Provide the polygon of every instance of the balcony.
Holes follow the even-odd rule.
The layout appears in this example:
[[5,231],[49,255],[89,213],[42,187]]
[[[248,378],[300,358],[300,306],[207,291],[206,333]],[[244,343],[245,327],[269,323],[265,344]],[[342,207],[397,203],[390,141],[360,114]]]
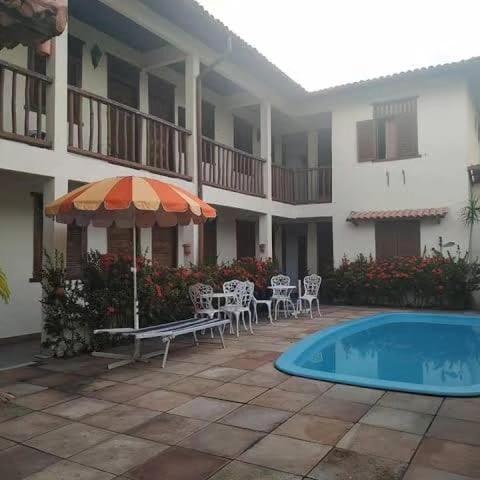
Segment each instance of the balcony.
[[47,138],[46,101],[47,89],[53,81],[48,77],[0,60],[0,138],[18,141],[41,147],[51,148],[51,143]]
[[332,167],[318,167],[303,169],[295,169],[277,165],[272,165],[272,198],[276,201],[293,204],[324,203],[328,203],[332,201]]
[[264,185],[264,170],[265,160],[245,152],[214,141],[203,136],[202,141],[202,154],[201,175],[203,184],[232,191],[261,197],[265,196]]
[[192,132],[159,118],[103,97],[98,96],[75,87],[69,86],[68,91],[68,150],[74,153],[89,156],[124,166],[151,171],[158,174],[192,180],[188,169],[188,159],[187,138]]

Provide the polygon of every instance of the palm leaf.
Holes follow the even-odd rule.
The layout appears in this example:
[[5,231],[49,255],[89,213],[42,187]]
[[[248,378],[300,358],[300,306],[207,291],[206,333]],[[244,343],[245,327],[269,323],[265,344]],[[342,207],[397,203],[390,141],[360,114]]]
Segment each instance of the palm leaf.
[[11,294],[5,273],[0,269],[0,299],[1,299],[6,303],[8,303],[10,299],[10,294]]
[[463,222],[466,226],[471,227],[479,223],[480,223],[480,199],[473,195],[468,199],[467,203],[461,212],[461,217]]

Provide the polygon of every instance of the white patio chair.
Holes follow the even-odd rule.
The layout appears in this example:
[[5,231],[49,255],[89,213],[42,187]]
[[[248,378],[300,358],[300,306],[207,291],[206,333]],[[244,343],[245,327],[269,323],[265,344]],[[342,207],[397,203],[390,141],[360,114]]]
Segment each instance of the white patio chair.
[[271,286],[276,287],[273,292],[271,299],[273,306],[275,314],[275,321],[277,320],[279,309],[282,304],[285,319],[287,316],[290,306],[295,314],[295,307],[290,297],[291,291],[287,288],[280,288],[290,286],[291,282],[290,277],[282,274],[271,277]]
[[267,307],[270,324],[273,324],[272,311],[272,300],[270,299],[257,299],[254,295],[252,298],[252,304],[254,316],[254,320],[257,325],[258,323],[258,306],[260,305],[264,305]]
[[211,319],[219,316],[219,310],[213,307],[212,298],[207,296],[210,294],[213,294],[213,288],[209,285],[198,283],[189,287],[189,295],[193,305],[194,309],[194,318],[202,318],[207,317]]
[[251,334],[253,334],[252,321],[252,317],[250,309],[250,303],[251,305],[254,289],[254,284],[251,282],[240,282],[234,292],[232,292],[235,296],[232,303],[231,303],[220,308],[221,312],[225,313],[233,323],[233,318],[235,318],[236,330],[236,336],[239,337],[239,322],[241,318],[245,330],[248,330],[245,321],[245,314],[248,314],[249,324],[249,330]]
[[322,277],[313,273],[312,275],[306,276],[303,281],[304,287],[304,294],[299,296],[298,301],[297,299],[298,311],[303,310],[303,303],[308,302],[309,306],[308,310],[310,313],[311,318],[313,318],[313,314],[312,309],[313,304],[316,300],[318,313],[320,317],[321,315],[318,296],[319,291],[322,281]]
[[[223,293],[228,294],[234,294],[237,289],[240,285],[245,283],[241,281],[236,279],[234,279],[223,283],[222,290],[223,288]],[[229,297],[225,298],[225,305],[236,303],[234,298],[227,298]]]

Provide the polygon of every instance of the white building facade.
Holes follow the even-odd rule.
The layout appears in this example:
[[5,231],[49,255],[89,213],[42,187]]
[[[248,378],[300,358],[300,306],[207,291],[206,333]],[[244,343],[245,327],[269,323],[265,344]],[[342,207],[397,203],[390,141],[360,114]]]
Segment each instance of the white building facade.
[[[200,260],[222,262],[245,256],[274,257],[282,269],[296,280],[308,272],[323,274],[345,256],[419,254],[452,242],[465,252],[469,235],[458,214],[475,186],[475,167],[479,162],[479,131],[475,83],[480,67],[476,61],[447,65],[312,93],[308,93],[192,1],[174,9],[154,0],[69,0],[70,20],[66,33],[54,40],[51,54],[47,59],[24,47],[0,51],[0,264],[9,278],[13,295],[10,305],[0,305],[0,340],[40,333],[41,325],[39,270],[43,250],[64,252],[73,278],[86,249],[115,252],[126,250],[131,239],[127,230],[67,227],[43,217],[43,206],[81,184],[110,176],[143,175],[175,183],[197,194],[218,209],[217,221],[205,225],[203,252],[199,248],[199,227],[141,229],[139,236],[143,252],[165,266],[187,265]],[[203,88],[196,88],[199,74]],[[196,131],[201,117],[201,135]]]

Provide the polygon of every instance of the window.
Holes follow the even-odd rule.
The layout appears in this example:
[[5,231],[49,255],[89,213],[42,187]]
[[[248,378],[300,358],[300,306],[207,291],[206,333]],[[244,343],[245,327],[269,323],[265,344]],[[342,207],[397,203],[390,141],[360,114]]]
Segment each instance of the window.
[[87,244],[88,232],[87,227],[83,227],[72,224],[67,225],[67,239],[66,262],[66,274],[69,279],[78,279],[82,278],[82,266],[87,254]]
[[420,222],[416,221],[386,221],[382,222],[376,222],[375,227],[376,258],[381,259],[399,256],[413,256],[420,255]]
[[374,104],[374,119],[357,122],[357,153],[359,162],[390,160],[406,158],[412,158],[418,156],[417,106],[416,98],[412,98]]
[[252,126],[246,121],[238,117],[234,117],[234,148],[245,152],[251,154],[253,153],[253,130]]
[[[83,59],[83,42],[74,37],[69,34],[68,41],[68,85],[79,88],[82,88],[82,75],[83,69],[82,65]],[[79,123],[81,98],[76,95],[73,98],[73,121],[76,125]],[[70,120],[70,100],[67,105],[68,111],[68,117]]]
[[[39,111],[44,114],[46,113],[46,84],[38,79],[30,77],[28,77],[28,94],[29,110],[35,112]],[[46,57],[39,55],[33,48],[29,48],[28,53],[28,69],[42,75],[46,75],[47,65]]]
[[32,277],[32,281],[40,281],[41,277],[43,257],[43,195],[39,193],[32,193],[33,205],[33,256]]

